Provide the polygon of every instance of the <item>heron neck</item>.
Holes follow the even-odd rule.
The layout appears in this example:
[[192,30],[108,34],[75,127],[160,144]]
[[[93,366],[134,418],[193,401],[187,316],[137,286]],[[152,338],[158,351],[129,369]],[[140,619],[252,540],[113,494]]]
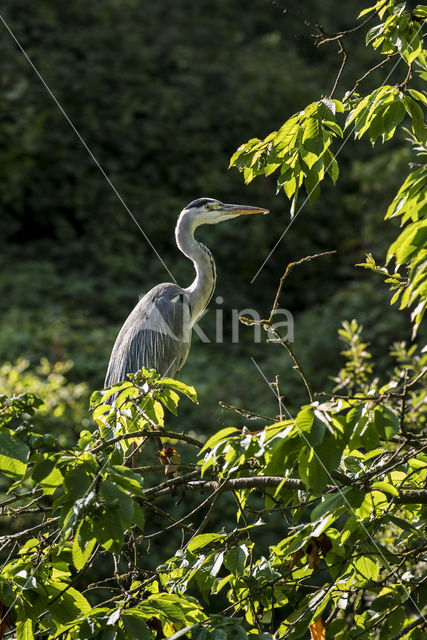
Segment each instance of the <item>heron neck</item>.
[[211,253],[204,245],[195,240],[194,236],[194,232],[198,225],[190,213],[185,212],[180,215],[178,220],[175,233],[177,245],[181,252],[193,262],[196,272],[196,276],[192,284],[185,289],[189,297],[191,308],[192,323],[194,323],[204,310],[208,304],[213,294],[215,288],[216,276],[215,262]]

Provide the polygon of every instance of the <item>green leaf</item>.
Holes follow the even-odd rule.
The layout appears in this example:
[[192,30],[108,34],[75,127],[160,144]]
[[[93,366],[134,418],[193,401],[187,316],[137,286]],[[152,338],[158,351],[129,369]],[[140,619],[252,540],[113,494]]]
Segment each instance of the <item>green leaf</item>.
[[192,553],[197,550],[200,549],[213,542],[220,541],[224,540],[226,536],[223,534],[210,533],[206,534],[201,534],[191,539],[186,548]]
[[0,427],[4,426],[14,418],[20,418],[25,412],[32,416],[35,412],[34,409],[36,409],[44,404],[42,400],[32,393],[25,393],[9,398],[5,394],[0,395]]
[[328,174],[335,185],[337,180],[339,176],[339,166],[333,154],[330,149],[326,149],[325,154],[325,167]]
[[98,390],[92,393],[90,398],[89,409],[93,410],[99,405],[105,404],[107,399],[114,395],[124,388],[132,385],[131,381],[125,381],[116,384],[112,387],[102,391]]
[[132,521],[134,513],[134,502],[130,496],[114,482],[109,481],[105,481],[101,483],[100,494],[104,499],[108,506],[113,506],[116,508],[123,528],[128,528]]
[[393,485],[388,482],[384,481],[377,481],[372,484],[372,487],[375,488],[379,489],[384,492],[388,493],[391,495],[398,497],[399,493],[397,489]]
[[18,620],[16,627],[16,636],[17,640],[34,640],[33,627],[33,622],[29,617],[25,620]]
[[64,481],[64,487],[66,491],[73,500],[77,500],[86,495],[93,483],[91,477],[84,471],[80,468],[72,468],[66,475]]
[[350,488],[346,488],[336,493],[328,495],[326,495],[323,499],[312,511],[310,515],[312,521],[316,521],[327,513],[337,515],[342,512],[343,508],[348,505],[347,495],[351,490]]
[[[163,388],[157,392],[157,396],[159,400],[173,415],[177,415],[177,408],[180,398],[176,392],[171,389]],[[154,411],[154,406],[150,408]],[[148,409],[144,406],[144,410]]]
[[379,405],[374,411],[373,418],[374,418],[373,423],[376,431],[381,439],[391,440],[394,435],[398,433],[399,429],[399,419],[392,409],[388,407]]
[[248,556],[248,550],[245,544],[231,548],[226,554],[224,559],[224,563],[225,567],[235,575],[238,576],[243,574],[244,570],[245,563]]
[[303,447],[299,459],[298,467],[301,477],[307,488],[313,490],[314,493],[319,494],[325,490],[327,484],[330,479],[329,474],[325,468],[323,462],[318,457],[316,453],[316,449],[312,447],[309,450],[308,447]]
[[336,113],[336,104],[334,100],[332,99],[326,98],[324,98],[320,100],[320,104],[324,104],[334,116]]
[[75,534],[72,546],[72,556],[74,565],[77,570],[83,569],[91,555],[96,543],[96,539],[92,535],[92,531],[87,521],[82,519]]
[[124,613],[121,617],[124,627],[127,633],[131,635],[136,640],[151,640],[151,633],[146,623],[139,616],[129,613]]
[[403,119],[405,114],[405,107],[401,101],[396,101],[385,108],[383,115],[383,122],[384,130],[387,132],[394,130],[400,123]]
[[135,502],[134,503],[134,508],[133,523],[142,531],[144,530],[145,526],[145,518],[144,513],[139,504]]
[[402,604],[410,598],[410,594],[402,584],[395,584],[397,583],[386,586],[382,589],[380,593],[371,604],[371,608],[375,611],[381,612],[391,608],[398,604]]
[[[194,631],[198,628],[200,627],[200,623],[196,623],[185,627],[168,638],[168,640],[177,640],[182,637],[184,637],[189,638],[188,634],[190,631]],[[195,638],[194,634],[191,638]],[[197,636],[198,639],[201,636]],[[205,631],[205,629],[202,630]]]
[[298,430],[306,434],[311,432],[311,430],[314,420],[314,411],[312,407],[307,406],[300,410],[296,417],[295,421],[297,425]]
[[209,449],[212,449],[214,446],[222,441],[227,440],[228,436],[235,435],[239,434],[240,432],[237,428],[229,427],[219,431],[210,438],[208,440],[203,447],[200,452],[201,453]]
[[96,514],[96,518],[93,522],[93,532],[99,544],[112,553],[119,553],[123,545],[124,539],[124,529],[119,518],[117,516],[117,509],[111,508],[113,509],[107,509]]
[[384,132],[384,128],[383,115],[380,110],[371,121],[369,127],[369,137],[372,144],[374,144],[377,138]]
[[161,378],[161,386],[167,386],[185,395],[190,398],[193,402],[197,404],[198,402],[197,398],[197,394],[194,387],[187,385],[180,381],[169,378]]
[[313,170],[314,171],[309,171],[306,175],[305,182],[305,186],[306,190],[309,200],[310,204],[312,204],[318,199],[320,195],[319,176],[318,172]]
[[26,462],[30,451],[28,446],[14,435],[13,431],[3,428],[0,432],[0,469],[5,475],[15,479],[19,479],[25,474],[27,466]]
[[56,460],[52,458],[48,457],[44,458],[34,466],[31,473],[32,477],[35,482],[39,482],[45,478],[51,473],[54,468],[56,464]]
[[360,580],[360,578],[367,581],[372,580],[376,581],[378,579],[380,567],[375,560],[368,556],[361,556],[361,557],[354,559],[352,563]]
[[50,610],[58,621],[64,623],[72,621],[82,615],[86,615],[91,611],[91,607],[89,603],[83,595],[73,587],[61,582],[49,582],[46,586],[46,590],[53,600],[49,605]]
[[403,232],[399,236],[395,242],[388,248],[387,262],[393,257],[395,257],[397,264],[407,263],[410,257],[418,250],[424,247],[427,242],[427,220],[421,220],[418,222],[407,225]]
[[413,100],[409,95],[405,95],[404,100],[405,107],[412,119],[412,126],[415,134],[418,140],[424,143],[426,139],[426,128],[425,128],[423,112],[419,104]]
[[108,468],[110,477],[119,485],[126,490],[140,497],[143,497],[144,493],[142,488],[143,478],[137,473],[123,465],[115,465]]
[[[161,593],[150,596],[148,602],[162,613],[173,622],[187,623],[185,607],[182,605],[190,605],[190,603],[182,599],[181,597],[174,594],[168,594]],[[193,603],[191,603],[191,608],[195,608]]]
[[320,118],[316,115],[316,116],[308,118],[305,125],[302,139],[302,143],[305,148],[318,156],[320,155],[324,147],[323,143],[322,132],[322,128]]
[[[417,90],[411,89],[409,89],[409,92],[413,98],[421,102],[427,107],[427,95]],[[427,9],[426,12],[427,14]]]

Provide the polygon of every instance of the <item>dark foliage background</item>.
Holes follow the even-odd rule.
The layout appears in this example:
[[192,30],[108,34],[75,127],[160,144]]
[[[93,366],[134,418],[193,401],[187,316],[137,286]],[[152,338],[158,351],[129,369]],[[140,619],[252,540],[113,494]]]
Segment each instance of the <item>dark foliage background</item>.
[[[384,314],[388,293],[373,276],[353,267],[369,250],[380,259],[394,234],[393,225],[382,223],[382,212],[395,193],[399,179],[407,172],[407,151],[396,141],[373,154],[369,145],[347,143],[342,150],[342,178],[312,208],[306,204],[253,284],[252,278],[289,223],[289,205],[283,196],[274,197],[274,178],[245,186],[239,173],[227,170],[229,156],[247,138],[262,137],[332,86],[340,61],[334,46],[316,49],[310,38],[315,18],[330,32],[349,27],[364,3],[353,0],[345,3],[311,0],[301,9],[291,2],[287,14],[269,0],[240,1],[106,0],[102,3],[5,0],[3,7],[5,19],[178,282],[185,285],[193,279],[192,266],[176,250],[173,231],[177,214],[189,200],[202,196],[269,207],[270,216],[201,229],[198,235],[215,254],[218,270],[217,296],[224,298],[223,305],[213,302],[201,325],[209,337],[215,338],[215,309],[224,308],[224,344],[203,344],[196,338],[181,378],[197,387],[201,406],[183,406],[179,418],[187,430],[208,433],[236,418],[218,407],[219,398],[231,404],[250,404],[253,411],[272,413],[271,392],[249,359],[254,356],[269,375],[280,371],[282,390],[290,407],[299,405],[304,392],[285,354],[276,347],[253,345],[251,328],[241,327],[239,344],[231,343],[231,309],[256,308],[263,316],[269,311],[279,279],[288,262],[319,251],[335,249],[337,253],[297,268],[289,279],[280,304],[294,313],[296,350],[315,389],[325,389],[341,362],[336,332],[342,320],[358,316],[381,367],[385,362],[386,345],[409,334],[407,318],[399,312]],[[33,369],[43,357],[52,362],[72,360],[75,366],[63,375],[73,383],[87,383],[86,391],[69,391],[69,403],[81,414],[90,389],[101,387],[115,334],[140,295],[169,275],[6,30],[2,26],[0,44],[2,67],[0,73],[0,362],[26,358]],[[370,53],[355,40],[339,91],[349,90],[371,62]],[[385,80],[385,70],[372,74],[372,87]],[[3,383],[14,389],[14,377],[7,374]]]

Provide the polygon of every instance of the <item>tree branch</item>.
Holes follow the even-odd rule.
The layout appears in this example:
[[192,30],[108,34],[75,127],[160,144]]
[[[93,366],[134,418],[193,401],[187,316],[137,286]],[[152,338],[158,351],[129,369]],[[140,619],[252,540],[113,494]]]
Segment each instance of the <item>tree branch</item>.
[[160,428],[152,431],[146,430],[141,430],[123,434],[102,442],[90,451],[90,453],[95,454],[102,450],[104,448],[122,440],[142,437],[151,438],[149,437],[155,438],[159,436],[179,440],[181,440],[198,448],[202,448],[204,444],[198,440],[183,433],[177,433],[165,430]]
[[[221,483],[215,480],[189,480],[187,483],[183,478],[179,478],[166,482],[158,491],[155,487],[150,494],[158,496],[168,493],[170,485],[185,485],[186,490],[205,492],[211,491],[220,493],[238,490],[276,488],[281,485],[285,489],[308,491],[303,481],[292,478],[285,478],[278,476],[254,476],[229,479]],[[399,504],[427,504],[427,490],[402,490],[394,501]],[[346,486],[353,486],[362,491],[364,490],[360,486],[360,479],[356,482],[351,483],[350,479],[344,476],[345,482],[341,482]],[[333,493],[341,490],[341,486],[328,484],[325,488],[325,492]],[[337,472],[336,477],[343,481],[343,476]],[[371,487],[367,487],[365,492],[371,491]]]
[[425,618],[423,617],[419,617],[421,618],[418,618],[410,624],[405,627],[397,634],[393,636],[390,640],[399,640],[405,636],[408,632],[417,627],[423,625],[421,624],[425,624]]

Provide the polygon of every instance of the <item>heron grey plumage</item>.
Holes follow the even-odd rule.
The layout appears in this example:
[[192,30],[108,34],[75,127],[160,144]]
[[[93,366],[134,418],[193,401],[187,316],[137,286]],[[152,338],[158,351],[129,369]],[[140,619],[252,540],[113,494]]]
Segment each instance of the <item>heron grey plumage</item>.
[[111,355],[105,381],[105,388],[125,379],[127,373],[134,373],[144,366],[150,369],[155,369],[163,376],[174,377],[186,361],[190,348],[192,327],[201,315],[208,304],[214,292],[216,279],[215,262],[209,249],[194,238],[194,229],[203,224],[214,224],[246,214],[267,213],[267,209],[240,205],[226,204],[211,198],[201,198],[193,201],[183,209],[178,219],[175,231],[176,243],[181,252],[193,262],[196,272],[196,276],[192,284],[186,288],[170,283],[159,284],[149,291],[137,304],[124,323],[117,337]]

